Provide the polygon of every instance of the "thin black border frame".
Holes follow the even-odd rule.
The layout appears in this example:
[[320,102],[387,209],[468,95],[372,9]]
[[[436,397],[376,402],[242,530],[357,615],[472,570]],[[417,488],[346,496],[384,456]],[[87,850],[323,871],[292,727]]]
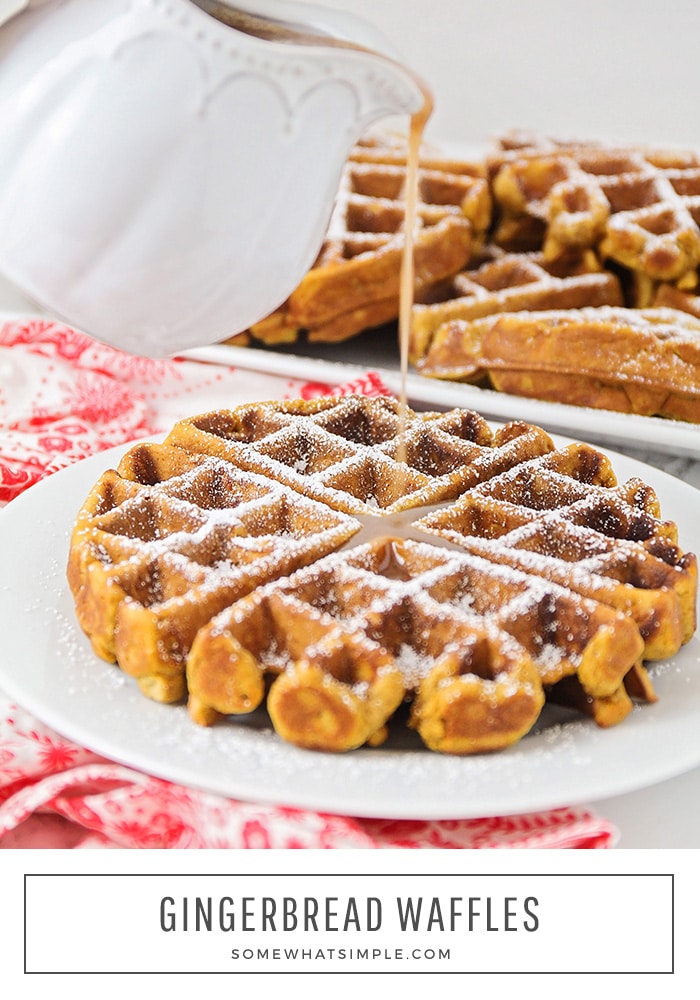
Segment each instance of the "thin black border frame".
[[[150,970],[146,971],[124,970],[56,970],[27,971],[27,881],[31,878],[139,878],[143,877],[174,878],[192,878],[192,874],[180,872],[146,874],[125,872],[115,873],[94,872],[64,873],[32,872],[23,874],[23,974],[28,976],[54,975],[120,975],[129,976],[198,975],[202,976],[217,975],[233,976],[250,975],[415,975],[515,975],[519,976],[536,975],[604,975],[609,976],[632,975],[659,976],[675,974],[675,874],[660,872],[648,873],[546,873],[500,872],[476,873],[478,878],[530,877],[541,878],[589,878],[593,874],[597,877],[634,878],[657,878],[670,879],[671,899],[671,966],[669,970],[642,971],[638,970],[566,970],[461,970],[414,970],[400,972],[395,969],[385,971],[344,969],[298,970],[283,969],[278,971],[260,970],[203,971],[199,970]],[[240,873],[194,873],[199,878],[219,878]],[[333,873],[334,878],[356,878],[358,873]],[[447,878],[455,875],[439,873],[425,873],[432,878]],[[285,873],[285,877],[309,878],[305,873]],[[270,877],[270,872],[260,873],[246,872],[246,876],[264,875]]]

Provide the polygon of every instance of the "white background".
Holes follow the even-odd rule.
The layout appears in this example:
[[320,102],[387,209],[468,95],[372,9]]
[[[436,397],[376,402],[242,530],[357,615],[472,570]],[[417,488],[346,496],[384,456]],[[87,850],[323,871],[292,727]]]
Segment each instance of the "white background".
[[575,3],[564,0],[317,0],[321,5],[351,12],[368,19],[388,37],[405,61],[431,85],[436,105],[430,130],[433,137],[480,143],[495,132],[515,127],[527,127],[571,137],[604,137],[692,145],[700,143],[700,120],[697,109],[700,86],[700,5],[694,0],[587,0]]

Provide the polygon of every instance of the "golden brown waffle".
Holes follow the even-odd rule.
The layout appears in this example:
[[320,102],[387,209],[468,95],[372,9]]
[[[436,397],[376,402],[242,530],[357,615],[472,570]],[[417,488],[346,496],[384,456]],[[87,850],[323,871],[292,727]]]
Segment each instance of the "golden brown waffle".
[[[434,359],[423,363],[436,330],[450,320],[470,320],[501,312],[583,309],[605,305],[642,309],[665,307],[700,317],[700,156],[688,151],[589,141],[558,140],[521,130],[498,137],[483,160],[459,160],[426,148],[422,150],[415,296],[408,359],[426,375],[436,374]],[[295,341],[303,330],[311,341],[339,341],[396,320],[403,237],[406,144],[403,139],[374,132],[359,142],[348,159],[331,226],[319,258],[290,298],[279,310],[230,342],[249,343],[251,338],[269,345]],[[516,391],[556,400],[569,392],[553,373],[532,389],[529,378],[508,376]],[[608,390],[599,393],[583,371],[581,390],[574,394],[587,406],[607,408]],[[651,403],[621,402],[613,408],[648,413]],[[441,357],[439,377],[448,378],[449,364],[460,360]]]
[[350,397],[344,399],[320,398],[316,400],[244,405],[230,411],[217,411],[181,421],[171,431],[166,441],[190,452],[215,455],[249,471],[274,479],[333,509],[353,514],[393,513],[451,499],[468,487],[522,461],[552,449],[551,438],[540,428],[516,421],[493,433],[484,419],[472,411],[455,409],[446,413],[417,414],[409,410],[404,425],[397,401],[386,398]]
[[451,509],[431,514],[416,522],[422,529],[446,539],[491,562],[533,575],[614,608],[636,625],[644,647],[632,671],[624,673],[615,685],[614,673],[607,673],[608,687],[600,670],[611,670],[604,657],[592,661],[591,674],[582,663],[576,673],[564,674],[555,662],[541,675],[550,697],[589,711],[602,726],[618,721],[632,710],[631,697],[655,698],[640,661],[669,658],[694,634],[696,623],[697,562],[694,556],[680,552],[675,523],[661,520],[658,498],[641,480],[632,480],[619,487],[608,462],[600,463],[600,454],[586,445],[577,444],[526,463],[468,491]]
[[[623,305],[622,291],[617,276],[602,269],[592,254],[572,260],[548,262],[541,252],[518,253],[506,252],[495,246],[490,246],[466,268],[443,285],[437,287],[424,303],[413,305],[409,344],[409,360],[418,365],[428,352],[434,335],[443,324],[453,320],[472,320],[499,313],[527,310],[578,309],[586,306]],[[433,374],[428,368],[424,373]]]
[[[561,141],[522,131],[503,135],[487,158],[487,172],[495,206],[487,259],[472,259],[462,273],[433,291],[432,300],[414,305],[408,357],[421,374],[444,379],[473,381],[515,395],[629,413],[700,422],[697,324],[683,315],[700,316],[700,156],[680,150],[611,146],[604,143]],[[608,314],[601,306],[625,307]],[[498,313],[504,314],[502,321],[483,318]]]
[[[440,752],[469,753],[506,747],[524,736],[537,721],[545,699],[583,706],[603,726],[621,720],[635,700],[656,698],[642,660],[671,656],[695,631],[695,556],[681,553],[674,524],[662,520],[654,491],[637,479],[620,486],[606,456],[584,444],[557,450],[543,431],[517,422],[494,431],[473,411],[418,414],[407,411],[405,435],[395,400],[350,397],[247,405],[178,423],[164,445],[138,445],[98,481],[79,513],[72,536],[68,573],[80,622],[100,656],[117,661],[152,699],[170,701],[186,697],[193,720],[206,725],[264,704],[280,737],[304,747],[333,751],[380,743],[405,712],[425,745]],[[408,465],[396,460],[405,445]]]
[[[585,677],[588,691],[605,698],[615,693],[644,648],[637,627],[624,615],[600,603],[572,595],[571,591],[485,559],[408,540],[381,539],[354,550],[349,556],[332,556],[226,611],[196,638],[188,668],[191,712],[202,721],[211,721],[211,711],[234,712],[217,667],[228,680],[240,674],[243,688],[251,687],[246,671],[255,663],[258,674],[270,673],[274,679],[267,702],[275,728],[291,741],[306,747],[340,750],[384,738],[386,723],[402,701],[411,699],[411,722],[431,749],[458,754],[502,748],[516,741],[533,727],[544,702],[544,685],[568,676]],[[313,659],[294,641],[293,618],[312,622]],[[372,683],[391,680],[391,694],[376,715],[367,711],[374,702]],[[333,677],[324,684],[317,672],[325,670]],[[320,593],[324,595],[320,613],[317,607]],[[324,649],[317,660],[316,644]]]
[[261,584],[334,550],[357,531],[357,523],[266,479],[241,472],[228,463],[161,445],[140,445],[128,453],[117,471],[109,470],[98,481],[79,514],[72,535],[68,572],[79,622],[90,638],[97,655],[116,660],[126,672],[137,678],[142,692],[159,701],[177,701],[185,695],[184,660],[197,630],[217,612]]
[[[355,148],[345,169],[327,235],[314,265],[280,309],[252,327],[249,333],[256,339],[268,344],[293,342],[303,330],[310,341],[339,342],[363,330],[398,319],[405,200],[406,158],[405,146],[369,140]],[[436,283],[462,269],[490,223],[491,202],[483,164],[440,157],[426,153],[422,156],[418,179],[417,228],[414,247],[415,297],[420,298]]]
[[[236,683],[249,690],[248,670],[255,672],[259,692],[265,672],[274,676],[267,703],[274,726],[288,741],[313,749],[345,750],[384,739],[386,723],[409,694],[417,693],[412,719],[431,748],[459,753],[498,748],[516,741],[533,727],[545,699],[534,661],[499,626],[499,614],[482,615],[470,606],[476,597],[486,604],[483,586],[490,577],[499,599],[538,601],[525,580],[519,588],[510,575],[466,556],[414,542],[387,538],[330,557],[236,605],[200,634],[189,661],[190,711],[201,721],[211,721],[211,713],[235,711]],[[302,643],[293,622],[305,621],[308,630]]]
[[529,249],[541,248],[546,259],[552,260],[576,250],[595,248],[602,257],[624,266],[648,282],[695,283],[700,254],[700,158],[691,152],[630,147],[614,147],[599,143],[566,143],[518,133],[501,141],[488,162],[492,191],[501,216],[493,239],[510,247],[520,238],[520,248],[526,241],[523,233],[539,242]]
[[660,283],[653,291],[652,301],[647,304],[655,308],[672,309],[687,313],[700,319],[700,296],[695,292],[681,289],[668,283]]
[[634,310],[603,307],[574,310],[510,313],[471,322],[457,320],[442,325],[435,334],[424,357],[417,362],[418,370],[431,376],[479,382],[487,378],[490,385],[505,392],[576,405],[601,407],[620,412],[660,416],[700,423],[700,319],[667,309]]

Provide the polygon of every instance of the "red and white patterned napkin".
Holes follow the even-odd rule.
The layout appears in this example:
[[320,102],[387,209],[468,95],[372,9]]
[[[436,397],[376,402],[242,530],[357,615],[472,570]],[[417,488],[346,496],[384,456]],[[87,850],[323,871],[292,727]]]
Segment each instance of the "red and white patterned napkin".
[[284,397],[309,398],[330,392],[378,395],[388,392],[374,372],[340,387],[181,359],[157,360],[130,355],[101,344],[66,326],[43,319],[21,319],[0,324],[0,506],[37,481],[81,458],[135,439],[166,432],[176,420],[190,414],[244,402]]
[[[369,820],[238,801],[165,781],[107,760],[68,741],[0,694],[0,848],[610,848],[618,837],[613,825],[585,808],[567,808],[515,816],[465,820],[419,821]],[[388,392],[375,372],[339,387],[181,359],[151,360],[128,355],[102,345],[64,325],[41,319],[16,319],[0,324],[0,507],[39,480],[84,457],[137,438],[165,432],[180,416],[253,400],[358,392],[374,396]]]

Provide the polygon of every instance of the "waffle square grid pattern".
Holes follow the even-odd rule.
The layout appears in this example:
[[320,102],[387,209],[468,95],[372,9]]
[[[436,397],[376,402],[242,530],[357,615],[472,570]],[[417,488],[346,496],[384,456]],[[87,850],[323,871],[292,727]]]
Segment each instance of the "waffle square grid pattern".
[[652,703],[656,698],[646,662],[670,657],[695,633],[696,558],[680,548],[675,525],[662,519],[657,496],[640,479],[619,485],[607,456],[582,443],[557,450],[544,430],[517,421],[494,430],[474,411],[416,414],[388,398],[349,397],[251,404],[178,422],[163,444],[138,444],[96,483],[75,520],[67,572],[79,621],[97,654],[135,678],[144,695],[162,702],[187,701],[191,718],[200,725],[225,725],[264,706],[279,737],[307,749],[338,752],[382,744],[394,726],[408,727],[429,750],[457,755],[499,750],[523,738],[537,723],[546,702],[589,714],[602,728],[622,721],[637,702]]

